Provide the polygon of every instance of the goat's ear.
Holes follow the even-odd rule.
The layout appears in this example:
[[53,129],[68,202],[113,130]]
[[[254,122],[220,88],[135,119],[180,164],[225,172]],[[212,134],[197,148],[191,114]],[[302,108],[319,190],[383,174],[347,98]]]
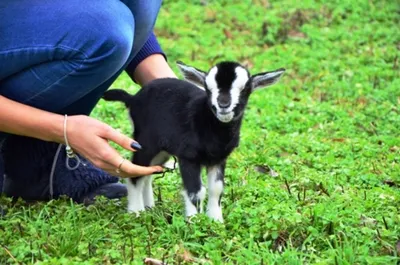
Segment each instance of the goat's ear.
[[191,66],[189,66],[180,61],[177,61],[177,64],[180,70],[184,76],[185,80],[186,80],[195,84],[201,87],[205,87],[204,86],[206,74],[205,72]]
[[277,82],[285,71],[284,67],[273,71],[261,73],[254,75],[251,77],[252,87],[252,91],[268,86],[269,86]]

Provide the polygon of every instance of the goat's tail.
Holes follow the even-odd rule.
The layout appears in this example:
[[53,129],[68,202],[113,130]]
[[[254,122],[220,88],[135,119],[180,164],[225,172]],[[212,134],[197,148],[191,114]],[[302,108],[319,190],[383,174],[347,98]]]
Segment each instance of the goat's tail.
[[112,89],[110,90],[109,90],[104,93],[102,98],[107,101],[119,101],[125,103],[127,106],[132,99],[134,97],[124,90],[120,89]]

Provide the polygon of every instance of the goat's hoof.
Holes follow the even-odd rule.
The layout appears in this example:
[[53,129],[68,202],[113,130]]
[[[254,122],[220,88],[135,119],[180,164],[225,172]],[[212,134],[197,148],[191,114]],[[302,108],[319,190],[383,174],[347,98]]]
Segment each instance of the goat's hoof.
[[215,213],[207,212],[207,216],[211,219],[215,221],[219,221],[218,222],[222,223],[224,222],[223,218],[222,213]]
[[186,218],[186,222],[191,224],[192,222],[193,224],[193,219],[195,218],[197,214],[193,214],[191,215],[187,215]]
[[221,223],[224,223],[223,217],[222,216],[220,217],[209,217],[213,220]]
[[145,210],[150,210],[155,207],[154,206],[154,205],[152,206],[145,206]]
[[224,221],[222,217],[217,219],[212,219],[215,221],[222,223],[224,223]]
[[150,203],[152,204],[144,205],[145,209],[150,209],[155,207],[155,204],[154,203]]
[[143,213],[144,209],[142,210],[132,209],[128,209],[128,213],[135,215],[137,216],[135,217],[139,217],[141,213],[142,211]]

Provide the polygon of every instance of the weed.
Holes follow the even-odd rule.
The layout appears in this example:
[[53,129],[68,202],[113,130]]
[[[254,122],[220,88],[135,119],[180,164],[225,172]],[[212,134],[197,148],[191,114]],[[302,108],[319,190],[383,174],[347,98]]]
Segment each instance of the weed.
[[[171,264],[395,264],[399,262],[400,241],[400,137],[400,74],[399,70],[400,38],[398,8],[396,1],[269,1],[263,0],[201,1],[165,0],[155,30],[172,67],[178,73],[174,60],[189,61],[200,68],[206,68],[220,60],[237,60],[250,67],[252,72],[285,67],[288,71],[278,84],[253,95],[245,116],[240,145],[228,161],[225,194],[223,198],[225,225],[214,223],[202,214],[186,222],[183,216],[183,206],[179,192],[181,185],[176,171],[155,181],[156,207],[136,218],[125,212],[126,199],[119,201],[98,200],[94,205],[85,208],[66,199],[28,205],[22,201],[15,202],[0,196],[0,203],[8,213],[0,219],[0,264],[143,264],[144,257],[153,257]],[[119,104],[100,101],[92,115],[129,135],[131,130],[125,108]],[[139,88],[124,73],[113,85],[134,92]],[[118,149],[126,156],[130,155],[126,150]]]

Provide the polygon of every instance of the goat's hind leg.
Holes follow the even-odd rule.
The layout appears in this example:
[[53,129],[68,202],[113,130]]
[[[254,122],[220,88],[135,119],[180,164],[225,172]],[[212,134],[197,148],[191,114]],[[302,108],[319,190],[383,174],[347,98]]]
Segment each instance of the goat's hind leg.
[[211,218],[218,221],[223,222],[222,210],[221,205],[221,201],[224,185],[224,180],[225,162],[217,165],[207,167],[208,185],[209,195],[207,209],[207,215]]
[[[127,183],[128,195],[128,212],[132,212],[137,214],[141,211],[144,211],[146,206],[150,206],[150,207],[154,206],[154,199],[150,198],[149,189],[151,189],[151,196],[153,195],[151,187],[152,183],[151,182],[151,176],[144,176],[138,177],[128,179]],[[152,153],[141,151],[134,154],[132,161],[132,163],[143,166],[149,166],[154,156]],[[148,204],[152,204],[151,206]]]
[[128,198],[128,212],[132,213],[136,213],[138,216],[140,211],[144,211],[145,209],[143,199],[143,195],[144,177],[140,177],[136,178],[131,178],[127,180]]
[[202,184],[201,177],[201,165],[192,162],[184,159],[179,159],[179,165],[184,187],[182,194],[185,202],[186,216],[188,217],[196,214],[203,211],[203,201],[205,197],[206,191]]
[[[152,187],[153,176],[146,176],[144,181],[143,194],[143,200],[145,208],[150,208],[154,207],[155,203],[154,204],[153,185]],[[169,154],[163,151],[161,151],[153,158],[152,159],[150,163],[151,166],[156,165],[163,165],[170,158]]]

